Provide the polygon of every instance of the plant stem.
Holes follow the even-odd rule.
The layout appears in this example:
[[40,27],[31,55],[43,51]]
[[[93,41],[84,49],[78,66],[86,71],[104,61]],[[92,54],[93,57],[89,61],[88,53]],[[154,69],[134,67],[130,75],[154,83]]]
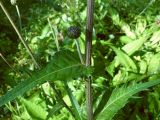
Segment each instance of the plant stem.
[[56,30],[55,25],[53,29],[52,26],[51,22],[49,18],[47,18],[50,28],[52,32],[53,38],[54,38],[57,49],[57,51],[60,51],[59,43],[57,37],[57,33],[58,35],[57,28]]
[[79,57],[82,64],[84,64],[84,62],[81,51],[80,46],[78,40],[75,40],[76,45]]
[[49,82],[51,83],[50,84],[52,88],[55,93],[59,103],[63,105],[72,115],[74,118],[75,114],[74,116],[72,109],[67,105],[63,99],[63,97],[60,92],[56,89],[54,83]]
[[19,22],[20,31],[22,32],[22,24],[21,17],[18,5],[15,5],[17,11]]
[[1,53],[0,52],[0,56],[9,67],[16,73],[18,73],[9,63]]
[[6,15],[11,24],[15,30],[20,39],[24,46],[27,50],[29,54],[36,66],[36,68],[37,66],[39,70],[40,68],[40,67],[35,59],[31,50],[23,38],[15,24],[12,19],[8,12],[2,3],[2,1],[0,0],[0,5],[2,9]]
[[[86,34],[86,52],[85,50],[86,54],[86,67],[90,66],[91,64],[91,56],[92,44],[92,40],[93,24],[93,0],[87,0],[87,19]],[[87,120],[93,120],[93,110],[92,95],[92,85],[91,87],[92,81],[91,76],[89,76],[86,81],[86,92],[87,108]]]

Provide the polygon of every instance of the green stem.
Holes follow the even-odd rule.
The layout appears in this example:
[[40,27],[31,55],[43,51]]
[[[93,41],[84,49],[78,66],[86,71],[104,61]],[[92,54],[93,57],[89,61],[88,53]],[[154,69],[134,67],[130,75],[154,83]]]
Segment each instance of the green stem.
[[19,23],[20,30],[22,33],[22,24],[21,17],[18,5],[15,5],[17,11]]
[[57,51],[60,51],[59,43],[57,37],[58,32],[57,31],[55,27],[54,26],[54,31],[53,29],[49,18],[47,19],[49,24],[49,25],[52,32],[53,38],[54,38],[57,49]]
[[80,47],[78,40],[75,40],[76,45],[79,57],[82,64],[85,64],[83,59]]
[[19,31],[12,19],[8,12],[2,3],[2,1],[0,0],[0,5],[2,9],[6,15],[11,24],[15,30],[20,39],[24,46],[27,50],[29,54],[36,66],[37,67],[40,69],[40,67],[35,59],[31,50],[27,44],[26,43]]
[[16,73],[18,73],[9,63],[1,53],[0,52],[0,56],[9,67]]

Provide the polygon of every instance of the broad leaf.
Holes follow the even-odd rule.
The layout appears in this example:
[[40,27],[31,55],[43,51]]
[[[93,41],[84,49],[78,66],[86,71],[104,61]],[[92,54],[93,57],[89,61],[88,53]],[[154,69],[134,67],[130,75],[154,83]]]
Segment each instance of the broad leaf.
[[118,111],[119,110],[123,107],[124,107],[126,103],[127,103],[129,98],[130,98],[135,94],[139,92],[148,88],[149,87],[151,87],[160,83],[160,79],[158,80],[153,80],[145,83],[135,84],[131,86],[125,87],[124,86],[119,88],[114,89],[110,97],[110,98],[104,108],[102,112],[98,115],[97,120],[112,120],[112,119],[114,116]]
[[80,76],[78,75],[82,75],[86,69],[85,68],[80,62],[78,55],[72,52],[68,51],[64,50],[66,51],[61,51],[56,53],[50,63],[43,69],[39,71],[34,73],[31,77],[26,80],[23,81],[16,86],[4,95],[5,96],[0,97],[0,106],[1,106],[14,99],[19,96],[23,95],[23,94],[39,84],[41,84],[45,82],[45,81],[60,80],[65,80],[75,77],[73,78]]

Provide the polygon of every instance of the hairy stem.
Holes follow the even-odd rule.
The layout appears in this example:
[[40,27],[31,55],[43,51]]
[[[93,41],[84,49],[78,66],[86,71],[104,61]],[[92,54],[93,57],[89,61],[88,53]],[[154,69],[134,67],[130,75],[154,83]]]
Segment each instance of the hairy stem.
[[[92,44],[92,40],[93,24],[93,0],[87,0],[87,19],[86,34],[86,52],[85,50],[86,54],[86,65],[87,67],[91,65],[91,56]],[[87,107],[87,120],[93,120],[93,110],[92,95],[92,85],[91,87],[92,81],[91,76],[89,76],[86,81],[86,91]]]
[[15,30],[21,41],[27,50],[29,54],[36,66],[37,67],[40,69],[40,67],[35,59],[31,50],[27,44],[26,43],[19,31],[12,19],[8,12],[4,6],[1,0],[0,1],[0,5],[2,9],[6,15],[11,24]]

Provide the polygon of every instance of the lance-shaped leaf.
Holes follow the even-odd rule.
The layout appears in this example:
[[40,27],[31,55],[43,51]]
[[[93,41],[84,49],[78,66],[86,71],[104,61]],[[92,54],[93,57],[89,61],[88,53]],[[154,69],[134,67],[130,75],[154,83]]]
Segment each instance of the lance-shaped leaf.
[[39,71],[35,72],[32,76],[33,77],[28,78],[28,79],[21,82],[16,86],[5,94],[4,96],[0,97],[0,106],[4,105],[5,104],[19,96],[23,95],[24,93],[28,91],[34,87],[43,83],[46,81],[63,80],[61,81],[77,77],[83,74],[86,70],[86,68],[80,62],[78,55],[75,53],[65,50],[66,51],[61,51],[56,53],[51,61],[46,67]]
[[118,111],[119,110],[123,107],[124,107],[126,103],[127,103],[129,98],[130,98],[135,94],[139,92],[148,88],[149,87],[151,87],[160,83],[160,79],[158,80],[154,80],[144,83],[136,84],[126,87],[123,86],[123,87],[118,88],[114,89],[110,97],[110,98],[102,111],[99,115],[98,114],[97,120],[112,120],[112,119],[114,116]]

